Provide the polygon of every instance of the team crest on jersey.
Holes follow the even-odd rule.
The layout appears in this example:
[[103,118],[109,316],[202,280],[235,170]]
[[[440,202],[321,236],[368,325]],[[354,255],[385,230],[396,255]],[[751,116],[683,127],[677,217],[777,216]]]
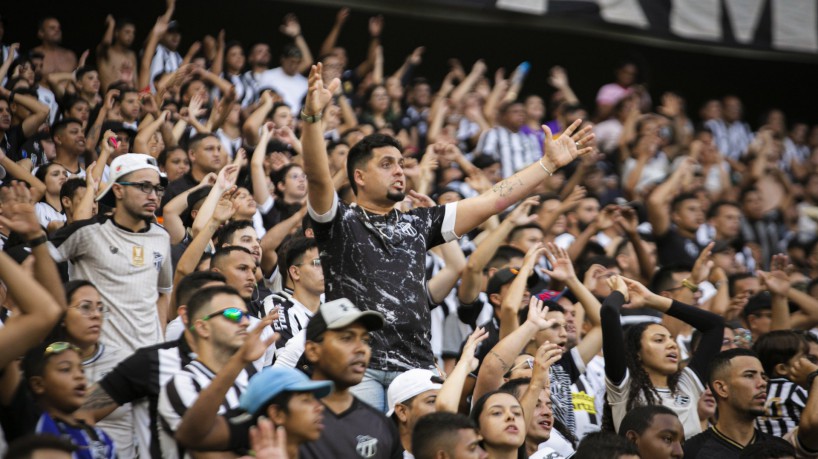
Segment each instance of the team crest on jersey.
[[154,268],[158,271],[162,270],[161,269],[162,264],[164,260],[164,256],[160,253],[154,250],[153,255],[153,262]]
[[367,458],[374,457],[377,453],[377,447],[378,439],[365,435],[357,436],[357,441],[356,450],[360,457]]
[[675,396],[674,401],[674,405],[679,406],[688,406],[690,403],[690,397],[686,395],[682,395],[680,394]]

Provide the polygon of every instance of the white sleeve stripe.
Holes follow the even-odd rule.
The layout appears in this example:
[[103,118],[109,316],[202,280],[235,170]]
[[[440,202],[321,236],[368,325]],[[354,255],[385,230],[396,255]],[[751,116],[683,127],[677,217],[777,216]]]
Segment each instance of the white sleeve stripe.
[[333,193],[333,200],[330,208],[327,212],[323,214],[319,214],[312,208],[311,204],[308,199],[307,205],[308,212],[312,219],[320,223],[326,223],[332,221],[335,217],[337,213],[338,206],[339,200],[337,193]]
[[455,233],[455,228],[457,213],[457,202],[453,202],[445,205],[445,211],[443,223],[441,229],[441,234],[446,242],[462,238]]

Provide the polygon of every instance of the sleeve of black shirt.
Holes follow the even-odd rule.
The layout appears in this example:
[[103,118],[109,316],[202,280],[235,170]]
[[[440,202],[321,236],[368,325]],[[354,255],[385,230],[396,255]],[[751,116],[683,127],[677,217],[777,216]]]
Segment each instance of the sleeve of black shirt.
[[458,306],[457,313],[459,318],[463,323],[467,324],[473,328],[476,328],[476,321],[483,307],[484,304],[479,297],[473,302],[469,303],[464,303],[458,300]]
[[428,233],[426,235],[426,251],[438,245],[445,243],[442,233],[442,228],[446,209],[445,206],[434,206],[436,207],[413,209],[413,213],[426,220],[427,229]]
[[147,376],[152,373],[151,368],[154,363],[151,358],[152,353],[140,350],[121,362],[98,383],[117,404],[122,405],[152,394],[152,392],[158,393],[158,389],[152,391]]
[[617,291],[613,291],[604,301],[600,311],[603,336],[603,351],[605,358],[605,369],[606,377],[613,383],[618,385],[624,380],[626,372],[624,341],[624,336],[621,325],[620,316],[620,310],[625,301],[623,294]]
[[702,382],[707,381],[707,367],[712,356],[719,353],[722,344],[724,329],[724,317],[674,300],[667,314],[691,325],[702,333],[700,344],[692,356],[688,365],[697,375]]

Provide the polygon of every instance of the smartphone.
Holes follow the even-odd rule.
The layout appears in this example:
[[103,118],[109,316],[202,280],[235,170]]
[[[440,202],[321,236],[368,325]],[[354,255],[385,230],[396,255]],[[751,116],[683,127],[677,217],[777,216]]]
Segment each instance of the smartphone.
[[118,146],[118,142],[116,138],[115,137],[111,137],[109,140],[109,143],[115,150]]

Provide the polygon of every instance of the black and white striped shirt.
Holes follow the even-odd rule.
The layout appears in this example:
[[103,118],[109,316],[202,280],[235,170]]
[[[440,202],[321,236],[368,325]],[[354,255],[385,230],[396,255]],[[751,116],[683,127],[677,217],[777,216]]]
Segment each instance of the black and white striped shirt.
[[769,380],[767,391],[767,399],[765,405],[765,416],[756,418],[756,424],[759,430],[777,437],[781,437],[798,426],[802,412],[805,408],[808,396],[808,392],[796,384],[785,378],[774,378]]
[[159,435],[157,407],[161,390],[170,379],[196,357],[184,337],[177,340],[139,349],[132,355],[121,362],[98,383],[102,389],[120,406],[133,402],[134,432],[137,441],[140,459],[158,459],[162,457],[159,442]]
[[172,51],[163,45],[159,43],[156,48],[155,53],[151,62],[150,71],[150,86],[152,90],[155,90],[154,81],[157,76],[164,73],[171,73],[176,71],[181,65],[183,61],[182,56],[176,51]]
[[501,163],[503,177],[507,178],[541,158],[542,152],[539,142],[535,136],[521,132],[512,132],[503,126],[497,126],[486,132],[481,136],[476,150],[478,154],[491,156]]
[[[163,388],[159,400],[160,443],[163,459],[174,459],[184,457],[184,450],[178,446],[174,438],[174,434],[188,408],[196,402],[200,392],[210,384],[216,375],[211,369],[198,360],[193,360],[182,370],[176,373]],[[239,407],[239,399],[242,393],[246,390],[249,379],[260,369],[251,364],[240,373],[226,395],[219,408],[218,415],[230,418],[238,415],[243,412]]]
[[305,306],[296,299],[289,293],[284,291],[271,294],[263,300],[264,310],[268,311],[275,307],[279,307],[279,318],[271,325],[274,331],[280,335],[279,340],[275,343],[276,349],[276,358],[291,338],[300,331],[305,328],[314,314]]

